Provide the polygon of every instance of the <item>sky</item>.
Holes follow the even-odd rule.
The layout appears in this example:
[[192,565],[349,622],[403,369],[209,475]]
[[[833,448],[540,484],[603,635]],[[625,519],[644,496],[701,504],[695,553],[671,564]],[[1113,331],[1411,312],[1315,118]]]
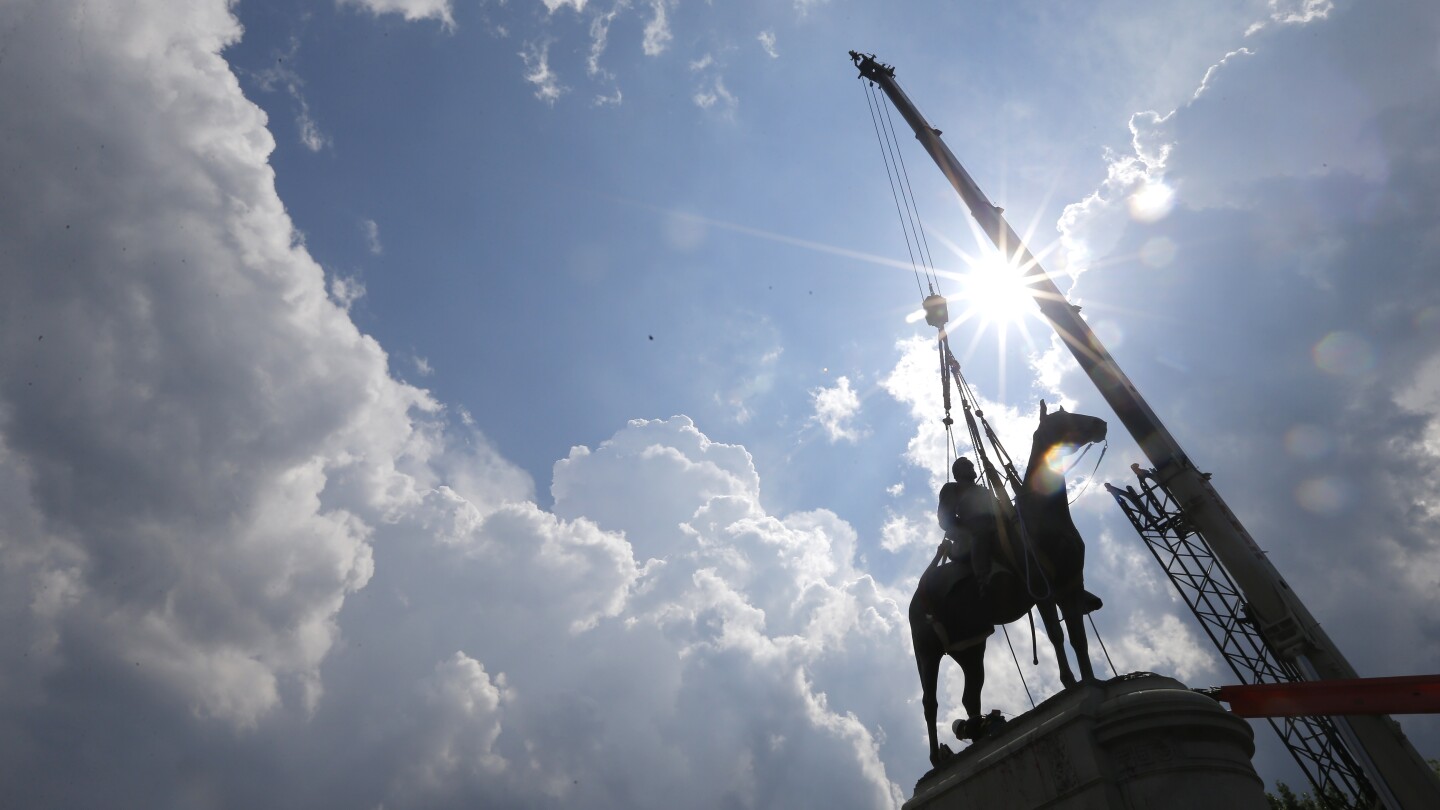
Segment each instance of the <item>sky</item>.
[[[929,763],[904,607],[940,536],[932,511],[946,463],[932,329],[912,319],[920,298],[851,49],[877,53],[1047,267],[1362,676],[1440,672],[1440,55],[1440,9],[1424,0],[1044,3],[626,0],[1,1],[0,23],[0,621],[0,805],[32,807],[898,807]],[[952,343],[1009,452],[1023,461],[1041,400],[1111,420],[1109,447],[1072,470],[1073,508],[1089,549],[1086,582],[1107,604],[1094,618],[1116,671],[1158,671],[1199,687],[1235,681],[1100,483],[1126,484],[1141,453],[1040,320],[978,291],[995,268],[941,174],[903,137],[905,163],[951,311],[979,313],[953,329]],[[1061,689],[1049,645],[1017,669],[1000,634],[989,644],[984,705],[1014,715]],[[1302,779],[1262,724],[1255,763],[1266,784]],[[1440,722],[1413,716],[1402,724],[1423,756],[1440,757]],[[942,670],[941,718],[960,716],[960,672]]]

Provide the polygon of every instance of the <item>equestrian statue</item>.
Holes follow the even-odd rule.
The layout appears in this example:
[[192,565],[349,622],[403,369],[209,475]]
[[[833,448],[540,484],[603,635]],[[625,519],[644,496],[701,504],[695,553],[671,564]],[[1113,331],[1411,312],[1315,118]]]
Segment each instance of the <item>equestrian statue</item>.
[[984,651],[995,625],[1014,622],[1036,607],[1056,653],[1062,683],[1068,688],[1077,682],[1064,650],[1065,633],[1059,621],[1064,619],[1082,680],[1094,679],[1082,617],[1101,606],[1101,600],[1083,588],[1084,544],[1071,516],[1061,460],[1081,446],[1105,440],[1107,425],[1100,418],[1058,410],[1048,413],[1043,400],[1024,477],[1013,507],[978,483],[971,460],[962,456],[951,466],[955,479],[941,488],[937,518],[946,536],[918,584],[909,607],[909,618],[929,738],[931,764],[937,767],[954,754],[949,747],[938,743],[936,724],[938,705],[936,694],[940,661],[948,654],[960,665],[964,679],[962,704],[967,714],[963,737],[977,738],[983,726],[980,697],[984,682]]

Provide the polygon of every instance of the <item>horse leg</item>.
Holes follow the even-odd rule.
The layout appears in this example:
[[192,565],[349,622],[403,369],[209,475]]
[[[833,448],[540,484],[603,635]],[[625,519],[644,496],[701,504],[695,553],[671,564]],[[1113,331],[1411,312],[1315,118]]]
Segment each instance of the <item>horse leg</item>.
[[1071,647],[1074,651],[1078,668],[1082,680],[1094,680],[1095,678],[1088,652],[1088,636],[1084,627],[1084,611],[1081,602],[1087,593],[1081,590],[1061,602],[1059,606],[1067,628]]
[[984,662],[985,642],[983,639],[977,644],[951,655],[961,667],[964,679],[962,698],[962,705],[966,711],[969,728],[972,736],[978,731],[982,713],[981,696],[985,679]]
[[1075,685],[1076,680],[1068,662],[1067,655],[1064,647],[1065,635],[1060,622],[1055,602],[1051,599],[1043,602],[1037,602],[1036,607],[1040,614],[1048,637],[1054,648],[1059,669],[1062,685],[1067,688]]
[[922,687],[922,701],[929,740],[931,766],[938,767],[941,763],[941,751],[936,728],[938,709],[937,689],[939,665],[944,655],[938,650],[922,650],[917,644],[916,653],[916,660]]

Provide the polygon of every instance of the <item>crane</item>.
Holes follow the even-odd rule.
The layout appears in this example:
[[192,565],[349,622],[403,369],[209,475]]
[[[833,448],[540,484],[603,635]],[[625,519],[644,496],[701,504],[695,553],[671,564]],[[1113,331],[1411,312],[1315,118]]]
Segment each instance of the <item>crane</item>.
[[[994,205],[896,82],[894,68],[865,53],[848,53],[861,78],[879,87],[914,132],[918,141],[946,177],[980,227],[1006,259],[1013,257],[1039,309],[1153,465],[1149,470],[1138,470],[1142,492],[1135,493],[1140,527],[1148,520],[1159,527],[1151,552],[1180,560],[1175,567],[1198,584],[1186,598],[1217,608],[1217,621],[1254,648],[1245,653],[1257,662],[1237,665],[1238,654],[1222,645],[1221,653],[1241,677],[1270,678],[1270,682],[1352,680],[1359,676],[1213,486],[1171,434],[1118,364]],[[1332,772],[1349,777],[1338,785],[1359,806],[1377,805],[1393,810],[1417,810],[1440,807],[1440,782],[1392,720],[1383,714],[1318,718],[1297,736],[1318,735],[1304,750],[1315,750]],[[1217,574],[1228,580],[1226,599],[1209,602]],[[1313,783],[1315,765],[1285,740]],[[1129,502],[1129,492],[1116,499]]]

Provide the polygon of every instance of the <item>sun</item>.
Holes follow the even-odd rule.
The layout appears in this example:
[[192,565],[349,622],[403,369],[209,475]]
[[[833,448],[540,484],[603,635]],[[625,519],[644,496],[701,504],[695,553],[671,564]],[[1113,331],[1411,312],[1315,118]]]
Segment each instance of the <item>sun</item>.
[[1046,275],[1038,263],[1059,246],[1058,239],[1032,255],[1018,242],[1013,250],[1003,251],[992,245],[976,223],[971,221],[973,246],[968,250],[941,234],[936,237],[958,261],[958,266],[950,270],[937,270],[937,276],[944,280],[951,318],[947,331],[954,335],[962,330],[970,335],[967,357],[992,333],[997,342],[1000,355],[1004,356],[1012,333],[1017,333],[1028,350],[1037,350],[1036,336],[1029,331],[1032,323],[1044,320],[1036,299],[1047,295]]
[[1034,290],[1021,267],[993,249],[967,261],[968,267],[959,277],[960,288],[954,297],[956,308],[963,319],[977,318],[983,326],[1003,331],[1012,326],[1021,326],[1026,318],[1035,314]]

